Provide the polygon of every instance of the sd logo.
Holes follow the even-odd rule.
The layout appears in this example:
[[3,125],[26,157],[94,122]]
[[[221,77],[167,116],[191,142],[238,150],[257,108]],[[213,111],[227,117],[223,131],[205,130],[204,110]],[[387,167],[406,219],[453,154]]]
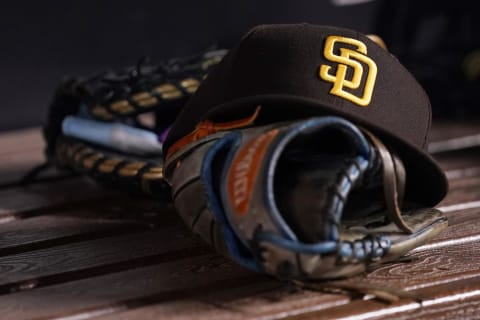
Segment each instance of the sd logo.
[[[360,106],[368,106],[371,100],[372,95],[377,73],[377,67],[374,61],[367,56],[367,49],[365,44],[358,40],[350,38],[338,36],[329,36],[326,40],[324,48],[324,57],[328,60],[337,64],[335,73],[329,73],[333,66],[321,65],[319,73],[320,78],[333,84],[330,93],[336,95],[352,102]],[[347,79],[347,73],[349,66],[353,71],[351,79]],[[351,91],[361,89],[363,86],[363,93],[356,95]],[[335,43],[336,44],[340,54],[334,53]],[[361,82],[365,71],[367,73],[364,83]],[[342,47],[342,43],[350,45],[349,47]],[[366,71],[362,63],[368,67]],[[355,46],[355,50],[351,49],[351,46]]]

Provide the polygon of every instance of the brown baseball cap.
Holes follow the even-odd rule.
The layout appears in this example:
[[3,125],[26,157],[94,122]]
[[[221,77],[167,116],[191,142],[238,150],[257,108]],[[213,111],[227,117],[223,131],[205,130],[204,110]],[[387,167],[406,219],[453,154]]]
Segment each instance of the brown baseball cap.
[[262,106],[259,122],[269,122],[298,119],[313,116],[338,115],[370,130],[380,137],[384,143],[395,150],[403,160],[407,172],[406,199],[427,206],[435,206],[446,194],[449,185],[443,172],[427,152],[427,138],[431,122],[431,107],[427,95],[415,79],[394,56],[364,35],[352,30],[334,27],[303,24],[288,25],[263,25],[251,29],[210,74],[187,104],[177,119],[164,145],[165,151],[175,142],[192,131],[199,122],[206,119],[219,122],[235,120],[250,115],[258,105]]

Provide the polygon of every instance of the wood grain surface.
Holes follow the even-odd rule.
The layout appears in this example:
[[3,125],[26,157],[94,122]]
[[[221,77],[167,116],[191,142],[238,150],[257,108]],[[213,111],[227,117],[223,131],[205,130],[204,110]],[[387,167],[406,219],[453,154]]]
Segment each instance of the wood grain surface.
[[[0,301],[1,319],[101,319],[105,320],[160,319],[472,319],[480,317],[480,146],[440,153],[435,156],[450,181],[450,193],[438,206],[449,219],[449,228],[432,241],[412,251],[402,261],[381,265],[345,282],[405,291],[412,295],[391,303],[382,302],[368,295],[302,289],[243,269],[231,261],[217,254],[184,226],[170,204],[152,200],[132,198],[119,192],[105,190],[86,178],[71,176],[54,169],[43,174],[43,178],[26,186],[17,183],[32,167],[43,162],[43,142],[38,128],[0,135]],[[479,122],[455,123],[445,121],[433,124],[431,138],[435,143],[480,133]]]

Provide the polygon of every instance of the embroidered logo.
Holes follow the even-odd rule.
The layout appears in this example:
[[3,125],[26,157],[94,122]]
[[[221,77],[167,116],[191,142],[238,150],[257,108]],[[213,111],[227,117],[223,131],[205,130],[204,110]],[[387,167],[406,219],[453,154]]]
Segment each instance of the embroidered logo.
[[[332,66],[328,65],[321,65],[319,72],[320,78],[333,84],[330,93],[336,95],[352,102],[360,106],[368,106],[371,101],[377,73],[377,67],[374,61],[367,56],[367,48],[365,44],[358,40],[350,38],[338,36],[329,36],[326,40],[323,53],[325,58],[329,61],[336,63],[336,71],[330,73]],[[336,54],[335,47],[338,49]],[[350,67],[351,72],[348,72]]]

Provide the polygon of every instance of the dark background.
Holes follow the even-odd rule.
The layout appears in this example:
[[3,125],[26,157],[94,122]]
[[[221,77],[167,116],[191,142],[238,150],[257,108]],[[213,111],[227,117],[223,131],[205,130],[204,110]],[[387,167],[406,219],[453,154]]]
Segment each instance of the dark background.
[[353,28],[363,32],[371,32],[378,2],[371,2],[350,6],[336,7],[329,1],[278,0],[274,1],[233,0],[203,1],[198,0],[178,1],[4,1],[0,11],[0,92],[1,96],[0,119],[0,130],[40,125],[44,122],[48,105],[54,90],[63,75],[86,75],[111,67],[120,67],[135,64],[139,58],[146,55],[150,56],[153,62],[169,57],[190,55],[207,48],[216,43],[222,47],[228,48],[240,38],[242,34],[255,25],[265,23],[283,23],[304,22],[335,25]]
[[[477,16],[480,9],[476,1],[466,0],[445,1],[431,0],[274,0],[160,1],[4,1],[0,6],[0,131],[44,124],[52,93],[63,76],[86,76],[106,69],[134,65],[142,56],[150,56],[152,62],[176,56],[190,56],[215,44],[228,49],[251,27],[265,23],[293,23],[304,22],[348,27],[364,33],[376,33],[384,37],[389,48],[414,74],[426,89],[432,101],[434,116],[455,117],[480,116],[480,82],[480,20]],[[333,3],[346,2],[360,2],[354,5],[337,6]]]

